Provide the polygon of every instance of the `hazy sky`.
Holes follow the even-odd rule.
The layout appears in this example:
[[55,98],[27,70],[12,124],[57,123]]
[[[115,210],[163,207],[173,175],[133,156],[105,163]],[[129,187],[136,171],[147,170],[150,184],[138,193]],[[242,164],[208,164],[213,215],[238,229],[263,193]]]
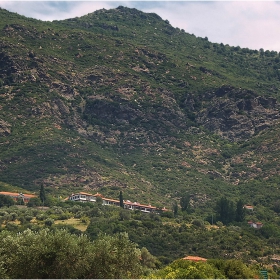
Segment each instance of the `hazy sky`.
[[165,20],[167,19],[174,27],[178,27],[189,33],[202,37],[207,37],[211,42],[228,44],[231,46],[239,46],[243,48],[273,50],[280,52],[280,1],[175,1],[4,1],[0,0],[0,7],[19,14],[43,20],[55,20],[70,18],[87,14],[103,8],[108,9],[117,7],[120,5],[132,8],[136,8],[144,12],[155,12]]

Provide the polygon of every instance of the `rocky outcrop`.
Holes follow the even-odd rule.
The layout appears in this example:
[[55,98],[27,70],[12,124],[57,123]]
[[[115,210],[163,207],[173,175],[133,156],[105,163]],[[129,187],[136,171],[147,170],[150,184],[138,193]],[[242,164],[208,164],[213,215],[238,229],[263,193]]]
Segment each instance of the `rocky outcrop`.
[[197,122],[213,132],[216,133],[222,137],[234,141],[245,140],[263,130],[274,125],[280,121],[279,106],[275,98],[269,97],[261,97],[248,90],[236,89],[232,87],[222,87],[212,94],[208,95],[209,101],[207,102],[207,106],[197,114]]
[[11,124],[9,124],[9,123],[5,121],[0,119],[0,136],[6,136],[10,135],[11,131]]

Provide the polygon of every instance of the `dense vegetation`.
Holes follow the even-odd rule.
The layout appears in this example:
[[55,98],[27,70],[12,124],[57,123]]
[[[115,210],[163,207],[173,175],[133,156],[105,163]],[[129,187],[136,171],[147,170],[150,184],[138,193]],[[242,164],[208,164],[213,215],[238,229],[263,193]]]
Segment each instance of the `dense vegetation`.
[[[240,278],[238,273],[243,273],[242,278],[252,278],[252,274],[257,275],[261,269],[267,270],[271,278],[277,278],[280,272],[278,267],[270,256],[279,254],[279,229],[270,222],[258,230],[249,227],[246,222],[232,222],[226,227],[219,221],[214,225],[180,209],[175,218],[173,213],[149,214],[127,210],[118,207],[87,203],[63,202],[52,201],[53,206],[49,208],[33,207],[30,202],[29,207],[17,206],[1,207],[0,214],[2,248],[0,254],[3,271],[10,278],[121,278],[131,278],[134,272],[136,278],[142,277],[155,278],[172,278],[169,273],[174,270],[174,278],[181,278],[174,266],[173,261],[189,255],[198,255],[208,259],[207,266],[200,271],[200,278],[216,277],[229,278]],[[71,257],[72,268],[64,270],[58,269],[65,263],[69,263]],[[127,263],[123,270],[114,270],[123,262]],[[188,267],[182,266],[182,273],[188,273]],[[38,269],[38,264],[42,264],[42,269]],[[121,246],[122,249],[117,249],[113,246]],[[31,264],[26,266],[30,262],[29,258],[33,258]],[[115,244],[121,238],[120,245]],[[117,255],[111,255],[112,249]],[[28,267],[28,272],[21,267]],[[104,266],[101,265],[104,256]]]
[[171,206],[170,197],[179,200],[185,191],[199,198],[205,195],[212,206],[220,195],[226,195],[237,201],[240,197],[247,203],[273,204],[275,196],[279,196],[277,185],[279,181],[277,107],[279,81],[278,74],[279,54],[275,52],[244,49],[211,43],[205,38],[198,38],[170,25],[155,14],[146,14],[134,9],[119,7],[110,11],[103,10],[78,18],[63,21],[45,22],[27,18],[0,9],[2,19],[1,28],[1,74],[0,93],[1,111],[0,120],[2,144],[1,148],[1,181],[15,189],[22,188],[37,192],[42,184],[55,195],[68,195],[71,190],[98,189],[101,193],[116,197],[120,189],[124,189],[128,198],[150,203]]
[[[8,191],[41,193],[45,190],[44,199],[32,199],[28,208],[17,209],[9,199],[0,196],[1,222],[4,227],[3,234],[31,229],[26,232],[35,239],[42,234],[33,232],[45,226],[54,229],[62,226],[55,223],[60,220],[78,219],[92,242],[103,232],[114,239],[114,234],[126,232],[130,241],[146,249],[157,258],[156,267],[170,264],[169,271],[182,263],[169,264],[188,254],[225,259],[238,258],[247,264],[256,261],[279,275],[277,263],[279,248],[280,179],[279,120],[280,56],[276,51],[254,50],[209,42],[207,38],[199,38],[173,26],[155,14],[147,14],[123,6],[110,10],[100,10],[82,17],[62,21],[44,22],[22,16],[0,9],[0,179],[0,191]],[[60,200],[73,192],[82,190],[94,193],[98,191],[104,195],[117,199],[121,190],[123,198],[167,208],[171,211],[157,215],[148,215],[111,208],[64,203]],[[214,275],[230,276],[221,269],[215,275],[219,263],[208,263],[206,268]],[[247,220],[260,221],[265,225],[259,230],[248,228]],[[253,204],[254,212],[244,212],[243,204]],[[80,234],[78,229],[70,225],[65,227],[73,234]],[[171,277],[165,270],[159,272],[160,277]],[[43,204],[52,207],[47,210],[37,210]],[[7,271],[9,277],[17,277],[15,273]],[[67,234],[63,233],[70,240],[77,238]],[[78,273],[75,277],[87,277]]]

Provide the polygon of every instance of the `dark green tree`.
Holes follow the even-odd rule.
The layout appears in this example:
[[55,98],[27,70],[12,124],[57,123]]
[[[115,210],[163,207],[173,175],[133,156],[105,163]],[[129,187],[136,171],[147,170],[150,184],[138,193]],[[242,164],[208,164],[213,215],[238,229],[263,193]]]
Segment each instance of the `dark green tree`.
[[224,279],[250,279],[257,278],[254,276],[258,275],[258,270],[256,270],[256,267],[250,267],[245,264],[240,260],[229,260],[211,259],[213,260],[208,260],[208,263],[217,268],[221,273],[225,275]]
[[44,187],[42,183],[40,190],[39,196],[42,203],[43,203],[43,205],[46,200],[45,188]]
[[121,190],[119,195],[120,207],[123,208],[124,208],[123,195]]
[[41,204],[41,200],[37,197],[33,197],[35,198],[31,198],[27,204],[28,207],[33,207],[42,205]]
[[180,200],[180,204],[182,211],[188,211],[190,207],[190,198],[189,194],[183,194]]
[[225,197],[221,197],[223,198],[219,199],[216,205],[217,219],[219,221],[226,225],[234,221],[235,217],[235,212],[233,202],[229,200]]
[[140,277],[142,273],[142,269],[140,261],[141,255],[141,251],[138,249],[136,244],[130,241],[127,234],[122,233],[118,233],[113,236],[104,235],[100,235],[94,242],[93,255],[89,261],[91,264],[90,268],[90,272],[86,278],[97,279],[124,279],[129,278],[131,279]]
[[96,198],[96,203],[99,207],[103,205],[103,201],[102,197],[98,196]]
[[0,207],[8,206],[8,207],[15,204],[14,200],[9,196],[4,195],[0,195]]
[[236,212],[235,219],[237,222],[241,222],[244,221],[245,217],[245,210],[243,206],[245,205],[243,204],[242,200],[239,200],[237,203],[236,208]]
[[0,265],[2,262],[7,278],[20,279],[71,279],[84,278],[84,272],[89,269],[89,260],[92,254],[93,245],[85,235],[78,236],[70,234],[65,230],[60,230],[52,231],[44,229],[38,232],[34,232],[27,230],[18,235],[16,233],[6,232],[0,233],[1,242],[0,255]]
[[178,205],[177,201],[174,201],[172,206],[173,210],[174,216],[177,216],[178,212]]
[[155,257],[148,251],[146,247],[143,247],[141,250],[141,259],[140,259],[142,266],[144,266],[148,268],[152,268],[153,269],[157,267],[158,264],[159,266],[159,262],[156,257]]

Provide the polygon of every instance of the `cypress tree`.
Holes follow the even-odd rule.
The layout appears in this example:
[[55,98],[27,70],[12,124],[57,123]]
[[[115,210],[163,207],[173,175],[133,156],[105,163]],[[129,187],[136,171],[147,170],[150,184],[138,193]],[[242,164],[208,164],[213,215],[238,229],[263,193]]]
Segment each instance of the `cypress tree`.
[[235,214],[233,202],[228,200],[226,197],[222,197],[217,203],[216,208],[218,219],[220,221],[224,224],[228,224],[233,221],[234,221],[235,217]]
[[123,208],[124,208],[123,197],[122,192],[121,190],[119,195],[120,207]]
[[43,185],[41,185],[39,196],[42,203],[43,201],[43,204],[46,200],[46,197],[45,190]]
[[237,222],[241,222],[244,221],[245,217],[245,209],[243,208],[243,204],[242,200],[240,200],[237,202],[236,209],[236,215],[235,219]]

